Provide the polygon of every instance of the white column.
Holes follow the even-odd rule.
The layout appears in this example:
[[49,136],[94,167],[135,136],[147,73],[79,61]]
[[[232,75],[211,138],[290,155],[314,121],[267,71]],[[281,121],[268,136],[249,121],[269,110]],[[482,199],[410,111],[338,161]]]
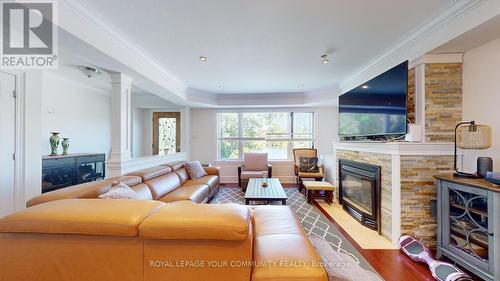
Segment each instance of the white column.
[[122,73],[111,73],[112,95],[111,105],[112,111],[112,130],[111,139],[112,141],[111,152],[108,163],[108,176],[117,176],[122,174],[122,167],[125,162],[131,160],[131,93],[132,79]]

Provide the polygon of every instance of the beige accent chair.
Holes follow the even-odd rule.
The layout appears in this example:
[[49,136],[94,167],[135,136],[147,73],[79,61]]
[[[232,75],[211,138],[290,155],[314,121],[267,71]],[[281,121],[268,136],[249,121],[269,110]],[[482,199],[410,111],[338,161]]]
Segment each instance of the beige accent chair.
[[299,172],[299,167],[300,157],[317,157],[317,150],[313,148],[299,148],[293,150],[294,160],[294,170],[297,182],[297,186],[300,192],[304,188],[303,183],[303,179],[313,179],[317,181],[322,181],[324,177],[324,169],[323,165],[318,165],[319,171],[320,172],[314,173]]
[[268,179],[272,177],[272,166],[268,164],[268,153],[244,153],[244,160],[243,164],[238,167],[238,181],[239,185],[245,193],[250,178],[262,178],[262,174],[265,173]]

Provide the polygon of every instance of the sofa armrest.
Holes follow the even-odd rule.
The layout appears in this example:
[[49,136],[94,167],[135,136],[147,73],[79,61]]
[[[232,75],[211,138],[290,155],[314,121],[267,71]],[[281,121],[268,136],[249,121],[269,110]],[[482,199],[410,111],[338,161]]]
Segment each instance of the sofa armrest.
[[204,167],[205,172],[209,175],[215,175],[220,177],[220,167]]
[[272,178],[272,165],[270,164],[266,165],[268,166],[268,178]]

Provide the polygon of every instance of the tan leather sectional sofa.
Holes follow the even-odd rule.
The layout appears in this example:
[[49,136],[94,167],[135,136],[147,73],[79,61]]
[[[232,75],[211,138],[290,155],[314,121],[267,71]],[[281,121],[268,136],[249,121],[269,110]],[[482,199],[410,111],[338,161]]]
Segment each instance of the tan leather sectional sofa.
[[158,200],[164,202],[171,202],[183,200],[189,200],[196,203],[204,203],[217,194],[219,187],[219,168],[215,167],[206,167],[204,168],[208,175],[196,180],[191,180],[184,166],[183,162],[177,162],[158,166],[130,173],[124,176],[116,177],[94,182],[77,185],[43,194],[32,199],[27,202],[27,207],[55,200],[77,198],[96,198],[110,190],[111,186],[114,181],[122,181],[133,189],[138,195],[138,199],[151,200]]
[[210,177],[196,181],[183,179],[182,165],[151,168],[118,178],[138,192],[142,200],[101,200],[93,199],[110,188],[112,179],[45,194],[31,200],[28,205],[32,207],[0,219],[0,281],[20,280],[123,281],[149,281],[164,280],[187,281],[197,280],[216,281],[324,281],[328,280],[319,258],[300,223],[291,209],[284,206],[263,206],[251,207],[235,204],[193,204],[206,202],[218,187],[218,169],[212,168],[206,169],[210,176],[216,176],[217,180]]

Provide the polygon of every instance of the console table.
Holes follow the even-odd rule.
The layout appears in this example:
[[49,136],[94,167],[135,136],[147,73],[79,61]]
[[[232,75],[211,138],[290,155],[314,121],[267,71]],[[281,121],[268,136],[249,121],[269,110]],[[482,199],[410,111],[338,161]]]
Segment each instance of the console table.
[[105,178],[105,154],[70,154],[66,155],[48,156],[43,156],[42,161],[42,193],[48,192],[69,186],[101,179]]
[[445,256],[461,265],[485,280],[492,281],[500,281],[500,186],[493,184],[481,179],[460,178],[450,175],[446,176],[435,176],[438,182],[438,225],[437,258]]

